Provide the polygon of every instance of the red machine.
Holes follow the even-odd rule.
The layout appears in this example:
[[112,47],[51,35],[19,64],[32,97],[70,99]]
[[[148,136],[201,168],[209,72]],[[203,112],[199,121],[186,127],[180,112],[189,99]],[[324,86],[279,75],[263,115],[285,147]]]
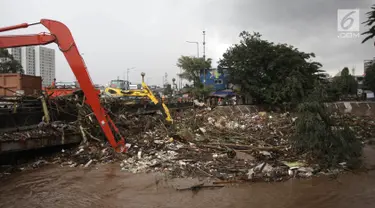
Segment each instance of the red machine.
[[[40,22],[31,24],[25,23],[8,27],[0,28],[0,32],[14,30],[40,24],[46,27],[51,33],[44,33],[28,35],[16,35],[0,36],[0,48],[7,48],[24,46],[43,45],[51,43],[56,43],[61,51],[63,52],[86,98],[86,103],[90,105],[101,127],[112,147],[116,149],[117,152],[125,152],[126,150],[125,140],[120,134],[114,123],[106,113],[105,109],[101,105],[97,91],[94,87],[90,77],[86,69],[86,66],[81,56],[75,43],[69,28],[62,23],[54,20],[42,19]],[[117,137],[119,141],[115,141]]]
[[[64,96],[68,96],[76,93],[77,92],[81,90],[79,87],[78,89],[74,82],[52,82],[54,83],[50,86],[46,87],[43,88],[44,93],[50,98],[54,98]],[[97,96],[100,96],[100,89],[95,88],[95,89]]]
[[59,89],[47,88],[42,89],[45,91],[46,95],[47,95],[52,98],[57,97],[69,95],[73,94],[77,89]]

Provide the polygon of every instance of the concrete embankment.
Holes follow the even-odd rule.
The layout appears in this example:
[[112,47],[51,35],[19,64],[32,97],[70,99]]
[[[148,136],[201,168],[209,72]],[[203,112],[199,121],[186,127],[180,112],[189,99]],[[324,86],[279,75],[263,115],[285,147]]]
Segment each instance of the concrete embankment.
[[[375,102],[335,102],[331,103],[327,103],[325,104],[327,108],[328,109],[332,112],[348,113],[352,114],[356,116],[368,116],[375,117]],[[218,106],[214,109],[212,113],[218,115],[228,116],[231,115],[239,115],[248,113],[252,113],[262,111],[266,108],[252,105],[238,105],[236,106]]]

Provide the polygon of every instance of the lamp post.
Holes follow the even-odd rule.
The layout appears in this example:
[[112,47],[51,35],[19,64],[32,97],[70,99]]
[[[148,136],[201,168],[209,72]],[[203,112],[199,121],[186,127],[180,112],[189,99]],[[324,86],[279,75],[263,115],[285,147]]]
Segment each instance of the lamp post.
[[[199,42],[195,41],[185,41],[188,43],[193,43],[197,45],[197,58],[199,58]],[[205,83],[205,76],[204,78],[204,85]]]
[[199,58],[199,42],[193,41],[185,41],[188,43],[192,43],[197,45],[197,58]]
[[132,67],[132,68],[128,68],[127,71],[127,80],[129,83],[129,71],[132,69],[136,68],[137,67]]

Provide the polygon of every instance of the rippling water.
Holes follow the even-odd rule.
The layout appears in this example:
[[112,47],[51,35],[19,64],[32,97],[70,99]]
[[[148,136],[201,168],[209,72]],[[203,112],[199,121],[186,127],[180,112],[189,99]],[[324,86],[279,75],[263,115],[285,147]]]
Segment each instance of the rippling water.
[[[5,180],[0,181],[0,207],[122,207],[205,207],[209,208],[230,207],[270,207],[274,208],[283,207],[299,208],[303,207],[310,208],[328,207],[333,208],[358,207],[363,208],[368,207],[375,208],[375,171],[364,172],[355,174],[351,173],[345,174],[333,179],[329,177],[321,177],[308,180],[300,180],[296,179],[281,183],[264,183],[233,185],[218,189],[202,190],[196,193],[189,191],[176,191],[174,187],[192,184],[193,180],[180,180],[164,181],[160,175],[130,174],[119,171],[119,165],[103,165],[89,169],[63,168],[50,166],[36,170],[18,173]],[[375,166],[375,152],[373,148],[367,148],[367,166]]]

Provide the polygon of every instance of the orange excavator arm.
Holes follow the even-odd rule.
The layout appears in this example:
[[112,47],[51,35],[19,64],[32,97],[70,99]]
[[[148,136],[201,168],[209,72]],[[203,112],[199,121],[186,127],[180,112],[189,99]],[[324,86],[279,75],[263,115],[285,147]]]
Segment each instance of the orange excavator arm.
[[54,20],[42,19],[40,22],[31,24],[25,23],[8,27],[0,28],[0,32],[14,30],[22,28],[26,28],[33,25],[41,24],[47,28],[50,33],[43,33],[31,35],[16,35],[0,36],[0,48],[6,48],[39,45],[45,45],[53,42],[57,44],[59,48],[63,53],[73,72],[86,98],[86,103],[88,103],[92,109],[103,131],[112,147],[116,149],[117,152],[125,152],[126,150],[125,140],[120,134],[114,123],[106,113],[105,109],[101,106],[99,97],[96,92],[83,60],[74,41],[73,37],[68,27],[62,23]]

